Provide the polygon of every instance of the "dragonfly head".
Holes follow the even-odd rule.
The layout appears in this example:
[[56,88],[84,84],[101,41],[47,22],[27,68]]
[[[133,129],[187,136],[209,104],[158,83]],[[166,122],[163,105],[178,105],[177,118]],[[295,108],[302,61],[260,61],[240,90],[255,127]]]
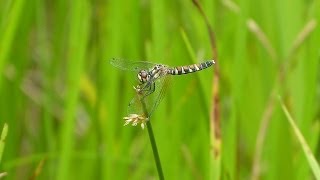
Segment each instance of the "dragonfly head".
[[150,75],[148,71],[146,70],[142,70],[138,73],[137,77],[138,75],[138,78],[141,83],[145,83],[149,81],[150,79]]

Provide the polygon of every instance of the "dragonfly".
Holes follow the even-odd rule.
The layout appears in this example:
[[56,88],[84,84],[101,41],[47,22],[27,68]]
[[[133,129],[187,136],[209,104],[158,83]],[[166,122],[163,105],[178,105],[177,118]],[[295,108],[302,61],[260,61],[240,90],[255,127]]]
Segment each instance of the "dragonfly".
[[158,64],[145,61],[129,61],[122,59],[113,58],[109,62],[114,66],[125,71],[131,71],[135,74],[138,85],[134,86],[136,93],[135,97],[131,100],[128,106],[128,114],[132,115],[133,114],[144,115],[147,119],[150,118],[155,109],[157,108],[160,102],[163,98],[167,90],[170,81],[170,77],[176,75],[183,75],[200,71],[209,67],[216,63],[214,60],[210,60],[195,64],[182,66],[171,67],[167,65],[162,64]]

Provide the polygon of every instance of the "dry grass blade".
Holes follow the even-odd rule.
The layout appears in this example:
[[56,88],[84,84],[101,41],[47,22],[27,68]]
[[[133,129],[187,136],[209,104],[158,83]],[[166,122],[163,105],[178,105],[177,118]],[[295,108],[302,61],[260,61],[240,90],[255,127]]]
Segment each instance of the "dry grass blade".
[[37,178],[40,174],[42,171],[44,165],[45,159],[42,159],[39,163],[34,173],[30,178],[30,180],[34,180],[37,179]]
[[255,34],[257,38],[261,43],[273,60],[276,60],[277,58],[276,52],[275,51],[266,35],[261,29],[256,22],[252,19],[248,19],[247,22],[247,26],[250,31],[254,34]]
[[253,161],[252,168],[251,180],[255,180],[259,179],[261,168],[260,164],[263,147],[265,138],[270,121],[268,120],[270,119],[274,109],[275,93],[276,93],[275,89],[274,89],[270,96],[271,96],[268,101],[266,108],[263,113],[262,119],[260,125],[256,141],[255,150]]
[[220,179],[221,163],[221,127],[220,123],[221,119],[219,89],[220,75],[219,60],[217,50],[216,41],[216,37],[212,28],[209,22],[209,20],[202,7],[198,0],[192,0],[193,4],[195,5],[202,16],[206,24],[207,29],[210,40],[211,47],[213,58],[217,63],[216,63],[213,76],[213,80],[212,85],[213,85],[212,96],[212,106],[210,114],[210,135],[211,143],[212,147],[211,152],[213,158],[212,161],[212,167],[210,167],[216,169],[210,173],[213,179]]
[[[203,10],[202,6],[201,5],[198,1],[199,0],[192,0],[192,1],[199,11],[203,18],[206,24],[208,32],[210,39],[211,49],[212,47],[213,59],[217,61],[218,61],[218,55],[216,45],[216,40],[215,35],[209,22],[208,18]],[[219,67],[218,66],[218,64],[216,64],[216,67]],[[218,68],[215,68],[217,69],[218,69]]]
[[0,179],[5,178],[3,177],[7,176],[8,173],[7,172],[4,172],[0,173]]
[[[271,56],[272,60],[276,60],[277,58],[277,54],[275,50],[271,44],[268,38],[261,28],[259,26],[254,20],[249,18],[246,22],[249,30],[250,31],[254,34],[261,43],[266,50],[269,55]],[[241,10],[237,4],[230,0],[223,0],[222,2],[224,6],[225,6],[230,10],[236,13],[236,14],[240,14],[241,12]]]
[[221,156],[221,137],[220,116],[220,109],[219,88],[219,84],[220,76],[218,55],[216,45],[215,35],[209,22],[208,18],[204,12],[202,7],[198,1],[199,0],[192,0],[192,1],[199,11],[205,21],[210,39],[211,46],[212,50],[213,58],[216,62],[214,74],[213,83],[214,85],[212,95],[213,93],[213,104],[210,123],[211,136],[213,140],[212,145],[213,143],[213,154],[216,159]]
[[225,6],[230,10],[236,13],[237,14],[241,13],[240,12],[240,9],[238,5],[234,2],[230,0],[223,0],[221,1],[224,6]]
[[315,29],[317,25],[317,20],[315,19],[311,19],[311,20],[306,23],[306,24],[297,36],[290,50],[290,52],[288,58],[288,59],[292,59],[290,58],[293,57],[297,50]]

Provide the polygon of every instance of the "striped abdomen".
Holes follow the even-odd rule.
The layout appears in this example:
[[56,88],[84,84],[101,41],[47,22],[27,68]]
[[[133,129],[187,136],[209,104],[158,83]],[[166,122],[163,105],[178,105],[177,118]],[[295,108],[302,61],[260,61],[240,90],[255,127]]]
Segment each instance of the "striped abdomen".
[[207,68],[213,65],[214,63],[215,65],[215,61],[213,60],[209,60],[211,61],[208,61],[196,64],[189,65],[183,66],[181,66],[170,68],[169,74],[175,75],[179,75],[191,73],[199,71]]

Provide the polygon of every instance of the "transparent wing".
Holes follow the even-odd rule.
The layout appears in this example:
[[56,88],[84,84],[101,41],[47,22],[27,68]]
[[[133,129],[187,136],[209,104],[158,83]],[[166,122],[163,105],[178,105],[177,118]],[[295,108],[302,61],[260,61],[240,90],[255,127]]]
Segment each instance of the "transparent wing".
[[144,61],[129,61],[122,59],[112,58],[110,61],[111,64],[116,67],[122,70],[136,71],[137,72],[143,69],[149,69],[153,67],[158,64]]
[[[148,118],[151,117],[151,116],[154,111],[158,106],[165,95],[169,86],[170,82],[170,78],[171,79],[169,75],[167,75],[163,77],[159,79],[158,79],[154,82],[155,84],[155,88],[154,92],[150,94],[142,99],[145,104],[145,106],[147,110],[147,116]],[[144,96],[140,94],[136,94],[136,95],[129,104],[128,107],[128,114],[144,114],[143,105],[141,101],[139,100]],[[146,93],[148,92],[143,92]]]
[[155,98],[155,102],[151,108],[150,106],[150,109],[148,111],[151,117],[152,112],[153,113],[160,103],[165,96],[170,85],[171,80],[171,76],[169,75],[167,75],[163,78],[159,79],[160,83],[158,83],[158,88],[156,83],[156,89],[158,89],[158,91],[156,90],[154,98]]
[[128,80],[132,85],[136,86],[139,82],[138,77],[137,79],[137,74],[140,70],[147,69],[147,70],[155,66],[156,64],[148,62],[142,61],[129,61],[122,59],[113,58],[110,60],[110,64],[119,69],[124,70],[124,73],[121,73],[121,76]]

